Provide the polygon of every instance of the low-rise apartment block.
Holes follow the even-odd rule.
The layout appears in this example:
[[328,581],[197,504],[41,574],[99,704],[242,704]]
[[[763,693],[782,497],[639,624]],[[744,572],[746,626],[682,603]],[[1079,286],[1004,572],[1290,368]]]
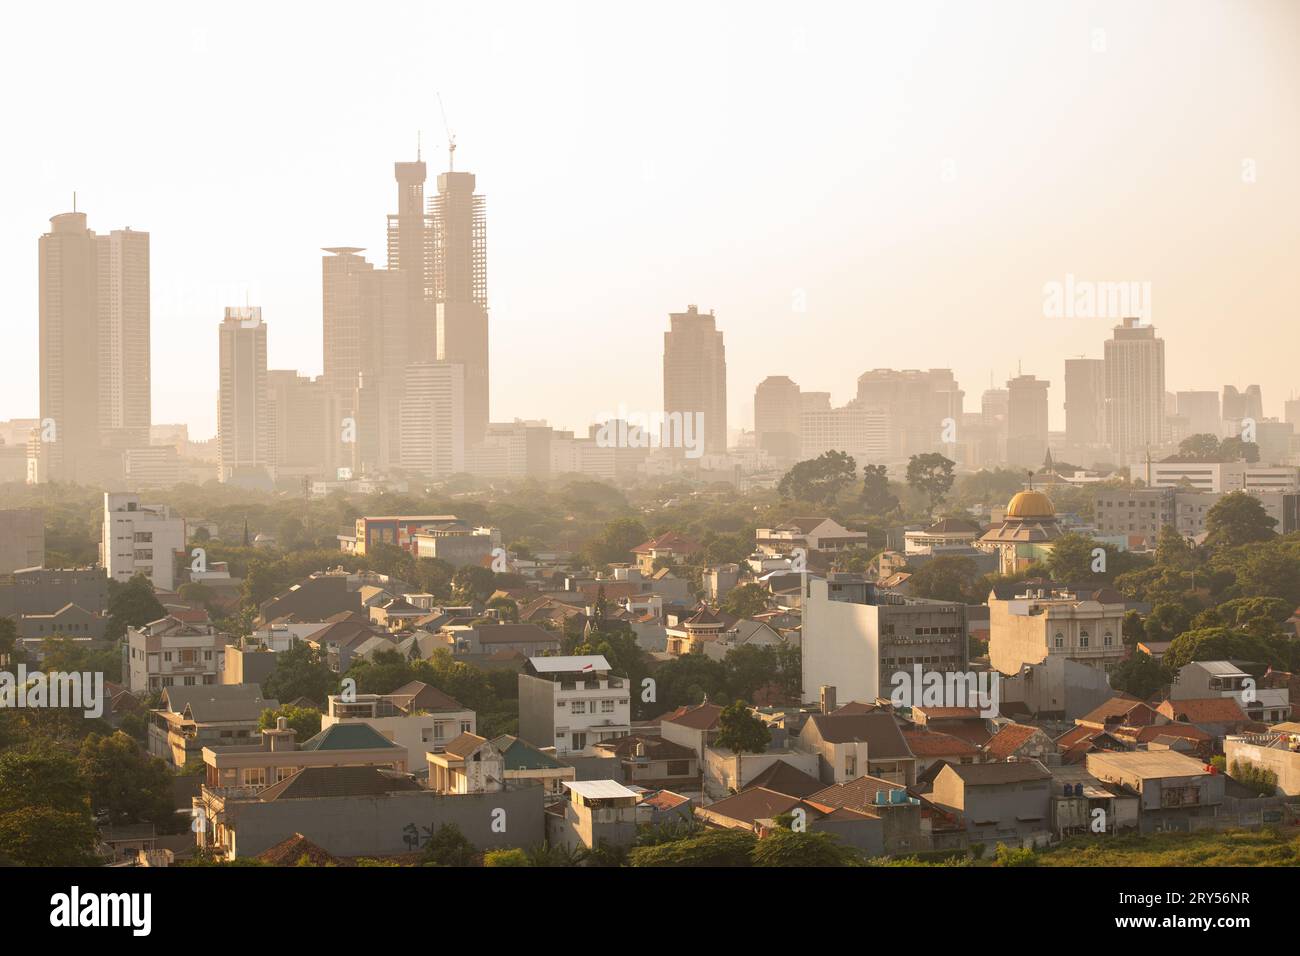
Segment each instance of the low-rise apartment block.
[[630,733],[630,690],[626,677],[613,674],[607,660],[602,655],[529,658],[519,678],[519,736],[536,747],[554,747],[559,756],[592,754],[594,744]]
[[169,687],[211,685],[220,683],[225,648],[231,639],[212,625],[185,623],[172,615],[138,628],[129,628],[123,651],[125,657],[123,671],[128,677],[128,688],[135,694],[155,693]]

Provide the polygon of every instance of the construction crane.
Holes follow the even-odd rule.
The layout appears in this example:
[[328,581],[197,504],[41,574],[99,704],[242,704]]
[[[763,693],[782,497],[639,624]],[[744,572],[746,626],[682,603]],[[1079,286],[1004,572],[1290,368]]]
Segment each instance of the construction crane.
[[450,129],[445,110],[440,93],[438,93],[437,97],[448,141],[449,163],[449,171],[454,171],[454,155],[456,147],[455,136]]

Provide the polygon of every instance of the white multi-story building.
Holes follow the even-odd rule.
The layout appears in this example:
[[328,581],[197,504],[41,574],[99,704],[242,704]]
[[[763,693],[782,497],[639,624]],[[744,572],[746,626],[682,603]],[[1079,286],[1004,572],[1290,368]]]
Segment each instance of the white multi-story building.
[[519,736],[537,748],[555,747],[557,755],[591,755],[595,743],[630,734],[630,689],[626,678],[613,674],[605,656],[530,657],[519,678]]
[[219,684],[225,649],[230,640],[229,635],[208,624],[190,624],[169,616],[137,628],[129,628],[124,649],[124,672],[128,677],[130,692],[137,694],[157,693],[165,688]]
[[159,589],[170,590],[176,585],[175,572],[178,552],[184,552],[186,541],[185,519],[172,516],[167,505],[141,505],[139,495],[130,493],[105,493],[100,555],[100,561],[110,579],[125,583],[141,572]]
[[1216,493],[1243,490],[1253,493],[1300,493],[1300,468],[1293,466],[1272,466],[1243,462],[1191,462],[1161,461],[1139,466],[1135,474],[1149,476],[1148,485],[1154,488],[1175,488]]

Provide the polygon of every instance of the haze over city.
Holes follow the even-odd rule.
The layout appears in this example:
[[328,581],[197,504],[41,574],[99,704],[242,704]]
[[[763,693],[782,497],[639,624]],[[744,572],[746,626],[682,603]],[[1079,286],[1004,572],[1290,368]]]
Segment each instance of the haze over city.
[[[40,81],[42,98],[15,98],[4,124],[12,148],[0,159],[0,251],[10,283],[10,357],[0,387],[0,416],[36,417],[36,237],[76,201],[96,231],[130,227],[151,233],[153,422],[187,422],[195,439],[215,434],[216,363],[203,358],[226,306],[260,305],[268,328],[268,367],[321,371],[321,247],[357,245],[382,264],[385,214],[393,211],[392,162],[415,159],[418,136],[432,177],[445,168],[447,136],[438,96],[458,145],[457,168],[473,171],[488,200],[493,420],[533,418],[583,431],[602,411],[661,408],[659,349],[668,314],[693,303],[714,312],[727,340],[729,428],[752,427],[753,387],[771,373],[844,401],[865,369],[952,367],[972,411],[982,390],[1022,371],[1050,381],[1051,427],[1063,425],[1063,357],[1099,354],[1113,320],[1044,318],[1043,284],[1066,279],[1150,282],[1155,326],[1167,343],[1168,389],[1260,383],[1268,416],[1293,394],[1297,274],[1300,128],[1276,118],[1300,114],[1298,63],[1289,53],[1300,15],[1293,3],[1206,3],[1184,18],[1174,3],[933,5],[667,5],[652,16],[591,3],[481,8],[388,4],[361,18],[348,5],[316,4],[311,12],[235,3],[225,13],[137,5],[130,19],[92,7],[65,24],[61,4],[23,7],[0,39],[0,79],[13,90]],[[60,36],[57,56],[29,39],[45,30]],[[112,89],[112,109],[93,92]]]

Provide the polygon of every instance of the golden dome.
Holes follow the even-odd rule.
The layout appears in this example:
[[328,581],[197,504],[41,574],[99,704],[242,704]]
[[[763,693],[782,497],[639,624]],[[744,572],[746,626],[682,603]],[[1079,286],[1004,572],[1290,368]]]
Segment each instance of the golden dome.
[[1055,518],[1054,506],[1046,494],[1035,490],[1020,491],[1013,496],[1007,507],[1006,517],[1027,519],[1032,518]]

